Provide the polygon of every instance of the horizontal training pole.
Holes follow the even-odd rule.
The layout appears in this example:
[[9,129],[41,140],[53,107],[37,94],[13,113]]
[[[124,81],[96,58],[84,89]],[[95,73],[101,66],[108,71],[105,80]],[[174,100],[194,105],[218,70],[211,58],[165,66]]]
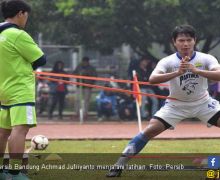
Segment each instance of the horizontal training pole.
[[101,89],[109,91],[113,91],[125,93],[132,94],[140,94],[145,96],[149,96],[163,99],[167,99],[176,100],[175,98],[153,94],[151,94],[139,92],[132,91],[118,88],[110,88],[108,87],[95,85],[83,83],[70,81],[58,79],[45,77],[39,76],[37,76],[38,79],[42,79],[52,81],[58,82],[62,82],[68,84],[84,86],[94,88]]
[[84,76],[68,74],[62,74],[46,72],[39,72],[35,71],[34,73],[38,75],[52,76],[59,77],[65,77],[79,79],[97,80],[100,81],[107,81],[123,83],[132,83],[130,84],[136,83],[144,85],[157,86],[162,86],[167,87],[170,85],[166,84],[152,84],[148,82],[143,82],[139,81],[137,82],[130,80],[115,79],[111,78],[104,78],[98,77]]

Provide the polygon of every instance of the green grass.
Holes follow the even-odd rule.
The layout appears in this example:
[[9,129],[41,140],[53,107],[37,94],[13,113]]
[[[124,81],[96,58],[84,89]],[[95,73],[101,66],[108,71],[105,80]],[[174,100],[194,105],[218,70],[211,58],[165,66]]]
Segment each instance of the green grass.
[[[42,153],[40,160],[30,155],[30,164],[41,165],[63,166],[65,169],[44,169],[40,168],[40,171],[33,170],[29,170],[29,177],[34,180],[50,179],[57,180],[63,179],[68,180],[98,180],[109,179],[104,177],[108,171],[107,169],[101,170],[93,169],[89,166],[93,165],[110,166],[114,164],[127,144],[129,140],[87,140],[77,141],[73,140],[69,141],[51,141],[47,149],[43,151],[34,151],[33,154],[38,154]],[[147,146],[143,149],[142,154],[146,155],[146,153],[175,153],[183,153],[179,155],[187,155],[207,153],[206,157],[215,153],[219,153],[220,141],[217,139],[205,139],[201,140],[153,140],[149,142]],[[177,171],[173,170],[169,171],[159,171],[137,170],[125,170],[120,180],[149,180],[189,180],[198,180],[206,178],[206,171]],[[133,159],[128,163],[131,165],[148,165],[151,163],[165,165],[166,163],[173,164],[193,165],[193,159],[153,159]],[[79,165],[88,169],[79,170],[75,167],[71,170],[66,169],[68,165]],[[62,160],[55,159],[51,160],[46,159],[48,156],[53,157],[57,155],[61,156]]]
[[[45,151],[40,151],[38,152],[49,153],[121,153],[129,141],[127,140],[80,140],[82,141],[71,140],[67,141],[61,140],[57,141],[50,141],[50,143],[48,147]],[[197,139],[195,140],[154,140],[150,141],[142,151],[144,153],[219,153],[220,151],[220,140],[216,139]]]

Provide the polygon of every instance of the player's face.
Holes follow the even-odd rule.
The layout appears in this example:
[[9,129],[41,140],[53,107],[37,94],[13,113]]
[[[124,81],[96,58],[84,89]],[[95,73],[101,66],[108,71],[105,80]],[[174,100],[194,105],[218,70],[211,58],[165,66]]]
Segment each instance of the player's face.
[[182,57],[189,56],[190,58],[194,50],[195,44],[196,43],[195,39],[191,37],[188,35],[183,34],[179,34],[174,42],[174,39],[173,42],[175,47]]

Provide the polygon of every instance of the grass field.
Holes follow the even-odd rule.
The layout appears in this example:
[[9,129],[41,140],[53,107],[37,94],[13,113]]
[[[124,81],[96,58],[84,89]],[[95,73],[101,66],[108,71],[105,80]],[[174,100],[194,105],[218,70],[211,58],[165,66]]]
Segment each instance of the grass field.
[[[86,179],[97,180],[107,179],[105,175],[110,167],[113,165],[128,142],[127,140],[105,140],[99,141],[93,140],[84,140],[80,141],[51,141],[47,149],[43,151],[34,151],[33,154],[42,154],[40,159],[31,156],[30,164],[39,166],[39,171],[35,169],[29,171],[29,178],[39,180],[46,179],[57,180],[61,179],[74,180]],[[153,171],[140,168],[140,167],[152,164],[165,166],[165,164],[178,165],[182,164],[185,166],[191,165],[196,166],[191,162],[195,159],[168,159],[170,158],[162,159],[137,159],[133,158],[128,164],[132,167],[131,169],[125,168],[125,169],[120,180],[140,180],[178,180],[187,180],[191,179],[199,180],[206,179],[206,171],[190,170],[162,170]],[[153,153],[157,155],[170,156],[170,155],[175,156],[179,155],[184,156],[201,156],[201,154],[206,157],[215,154],[219,153],[220,142],[217,138],[213,140],[209,139],[204,139],[202,140],[152,140],[144,149],[140,155],[148,155]],[[160,153],[170,153],[164,155]]]
[[[220,153],[220,140],[218,139],[197,139],[195,140],[153,140],[149,142],[143,150],[142,152],[145,153]],[[42,152],[51,153],[121,153],[129,141],[127,140],[96,140],[66,141],[60,140],[62,141],[51,141],[46,151],[42,151]]]

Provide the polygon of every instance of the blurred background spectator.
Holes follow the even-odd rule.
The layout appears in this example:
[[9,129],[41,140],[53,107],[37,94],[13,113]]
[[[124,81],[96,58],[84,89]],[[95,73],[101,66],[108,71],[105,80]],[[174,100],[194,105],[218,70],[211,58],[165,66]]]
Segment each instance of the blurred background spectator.
[[[159,102],[157,98],[150,96],[146,96],[142,95],[141,115],[142,118],[147,119],[148,119],[158,110],[159,106]],[[147,57],[142,57],[139,62],[139,64],[136,70],[138,81],[147,82],[149,81],[149,78],[153,70],[152,63]],[[155,86],[144,85],[140,85],[140,89],[142,93],[156,94],[155,93]]]
[[[75,92],[76,97],[76,101],[74,106],[75,108],[75,112],[79,118],[80,110],[82,107],[84,119],[86,120],[88,116],[88,114],[90,102],[91,97],[92,89],[91,87],[81,86],[77,86],[76,93]],[[92,77],[96,77],[97,75],[96,69],[90,63],[90,58],[88,57],[83,57],[81,62],[76,68],[73,72],[74,75],[88,76]],[[82,79],[77,79],[77,83],[78,82],[89,84],[95,84],[95,82],[94,80]]]
[[[50,89],[50,105],[48,118],[51,119],[53,118],[53,113],[56,106],[58,103],[58,109],[59,117],[57,118],[62,119],[63,117],[63,111],[65,104],[65,97],[68,92],[67,86],[65,83],[61,82],[50,81],[49,85]],[[54,73],[66,74],[66,72],[64,70],[64,62],[62,61],[56,61],[51,72]],[[60,77],[53,77],[53,78],[65,80],[67,80],[70,78]]]
[[137,117],[136,114],[136,107],[135,98],[134,100],[133,95],[127,94],[122,94],[118,97],[120,97],[118,101],[118,115],[120,119],[125,120],[133,120]]
[[[106,118],[108,119],[117,115],[117,97],[115,93],[110,91],[105,90],[101,90],[98,95],[96,99],[97,107],[97,111],[98,121],[101,121]],[[113,87],[109,84],[105,84],[105,87]]]

